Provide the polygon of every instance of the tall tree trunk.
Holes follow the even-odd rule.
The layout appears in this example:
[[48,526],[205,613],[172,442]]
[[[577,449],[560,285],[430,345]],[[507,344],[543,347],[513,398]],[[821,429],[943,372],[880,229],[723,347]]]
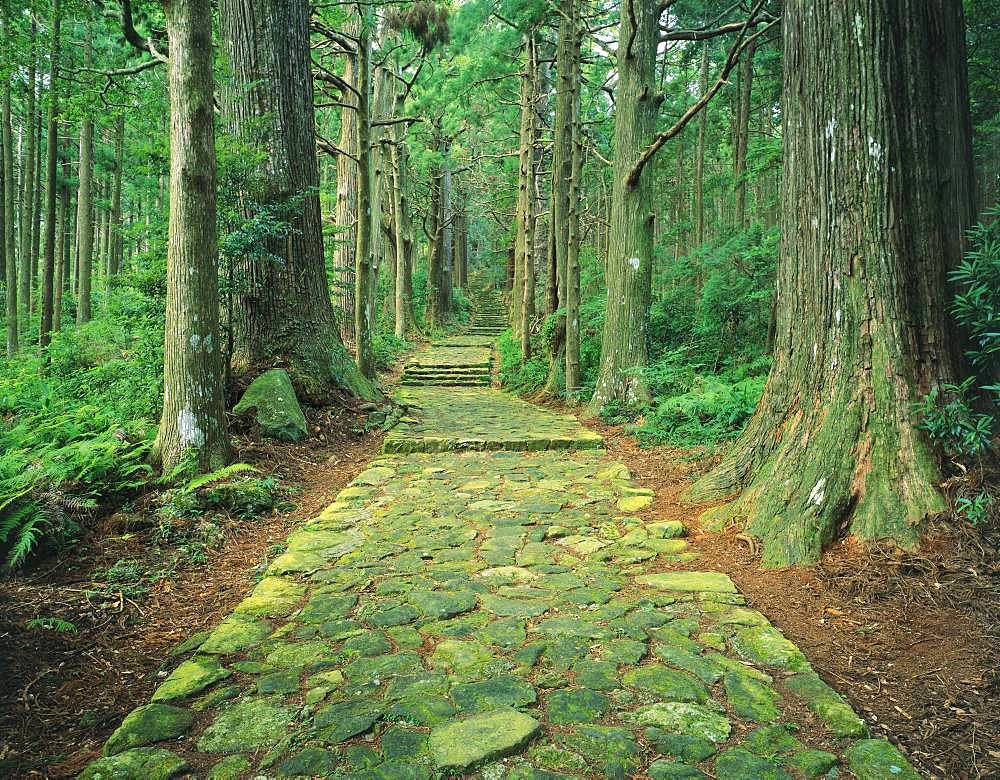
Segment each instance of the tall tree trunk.
[[[408,176],[408,158],[405,138],[406,132],[402,124],[395,126],[394,132],[395,138],[391,148],[394,233],[396,244],[396,274],[395,335],[399,338],[406,338],[412,328],[415,321],[413,306],[412,275],[413,255],[413,233],[409,207]],[[396,113],[401,116],[403,105],[402,98],[396,100]]]
[[125,121],[123,115],[116,117],[114,133],[114,168],[109,219],[109,248],[108,273],[109,279],[118,275],[121,269],[123,257],[123,225],[121,199],[122,191],[124,140]]
[[[694,196],[696,243],[699,247],[705,240],[705,209],[704,200],[705,178],[705,159],[708,115],[708,111],[702,110],[698,119],[698,133],[696,153],[695,188]],[[700,67],[699,90],[699,96],[705,95],[709,86],[709,44],[706,40],[702,45],[702,53]]]
[[[444,282],[441,234],[441,218],[443,209],[441,203],[441,181],[443,174],[442,167],[435,167],[431,172],[431,193],[429,209],[430,227],[426,232],[428,241],[427,246],[427,298],[425,304],[425,321],[429,329],[443,327],[445,314],[441,307],[442,296],[440,290]],[[439,128],[435,126],[435,146],[439,145]]]
[[[42,184],[43,166],[42,141],[45,128],[41,107],[36,111],[35,142],[36,147],[34,179],[34,200],[30,214],[31,221],[30,230],[30,253],[32,286],[37,285],[39,278],[39,265],[41,238],[42,202],[42,194],[44,190]],[[33,311],[37,310],[37,298],[32,298],[31,305]]]
[[[339,315],[341,319],[341,332],[345,339],[354,341],[354,311],[356,232],[358,217],[358,155],[357,98],[351,90],[345,90],[340,97],[342,104],[339,148],[347,153],[337,155],[337,194],[335,212],[335,221],[338,228],[337,241],[334,252],[334,280],[339,292]],[[343,78],[346,83],[356,87],[357,75],[356,53],[346,54]],[[357,35],[356,23],[352,21],[348,26],[348,34]]]
[[[6,352],[8,357],[12,357],[19,349],[18,330],[18,276],[15,235],[15,199],[16,182],[13,158],[13,138],[11,118],[11,88],[10,79],[5,79],[0,99],[0,143],[2,143],[2,168],[3,190],[0,194],[3,199],[3,238],[5,259],[6,307]],[[4,3],[0,20],[3,24],[2,39],[6,51],[11,52],[9,17],[9,7]]]
[[580,121],[581,46],[582,30],[580,19],[586,8],[586,0],[583,0],[583,8],[575,1],[568,3],[572,24],[573,41],[568,63],[572,71],[571,136],[571,172],[567,203],[566,257],[561,296],[565,315],[565,397],[570,404],[577,402],[581,385],[579,312],[580,304],[580,195],[582,187],[583,142]]
[[618,48],[619,85],[616,93],[615,152],[606,277],[607,291],[607,309],[602,340],[601,362],[595,392],[588,408],[589,414],[598,414],[609,402],[616,401],[631,405],[648,402],[650,397],[646,379],[638,372],[648,364],[648,351],[653,221],[651,198],[651,181],[653,174],[646,165],[634,186],[629,181],[634,164],[653,134],[660,100],[655,82],[655,62],[658,33],[659,3],[655,0],[624,0],[628,7],[621,15],[620,40],[625,43]]
[[452,242],[453,232],[452,179],[451,162],[449,158],[451,144],[450,139],[444,139],[442,148],[443,166],[440,186],[441,190],[440,196],[441,218],[439,235],[441,258],[441,284],[438,289],[440,298],[439,306],[442,323],[447,321],[450,316],[452,306],[453,268],[453,247]]
[[34,13],[31,13],[31,41],[29,51],[29,56],[26,104],[22,134],[24,141],[24,151],[21,168],[22,174],[21,203],[19,226],[19,254],[20,264],[19,287],[19,301],[21,309],[25,312],[30,311],[33,282],[31,252],[31,226],[34,222],[33,211],[35,200],[35,159],[36,155],[35,116],[38,110],[36,98],[37,82],[37,23]]
[[570,236],[571,190],[573,186],[576,120],[575,111],[579,76],[579,43],[575,0],[569,0],[562,5],[556,55],[556,94],[552,162],[552,227],[554,258],[550,283],[555,285],[555,300],[550,304],[553,313],[562,306],[563,313],[556,321],[550,351],[550,363],[549,374],[545,389],[548,394],[555,395],[565,386],[568,361],[566,354],[568,280],[567,276]]
[[521,116],[519,158],[519,191],[514,294],[514,308],[512,312],[512,319],[521,343],[523,362],[531,358],[530,324],[534,314],[535,280],[535,248],[534,244],[536,193],[535,177],[536,173],[535,162],[537,79],[537,67],[535,30],[525,35],[525,63],[521,79]]
[[218,258],[216,224],[216,163],[214,141],[214,105],[212,19],[210,0],[164,0],[170,55],[168,76],[171,108],[169,232],[164,367],[164,404],[154,455],[166,472],[190,456],[201,471],[213,470],[227,463],[229,454],[223,399],[218,296]]
[[370,398],[375,391],[360,373],[341,342],[327,284],[318,188],[319,176],[315,147],[315,128],[309,42],[309,7],[306,0],[224,0],[221,4],[221,24],[236,87],[226,106],[239,135],[266,152],[261,166],[259,202],[278,209],[289,228],[282,234],[266,238],[265,247],[271,258],[243,257],[234,260],[239,284],[234,300],[232,323],[234,341],[233,366],[238,375],[278,364],[287,369],[298,390],[311,399],[326,402],[334,390],[343,389]]
[[734,168],[735,190],[735,220],[737,230],[746,226],[746,194],[747,190],[746,173],[750,118],[751,114],[752,84],[754,71],[753,64],[755,49],[755,41],[751,40],[742,56],[740,67],[739,99],[738,104],[739,110],[736,119],[736,135]]
[[[94,242],[94,198],[93,194],[94,150],[94,125],[90,114],[85,112],[81,122],[79,149],[79,178],[77,204],[78,297],[77,324],[89,322],[92,316],[92,293]],[[92,26],[89,20],[86,24],[84,47],[84,61],[86,67],[93,67]]]
[[42,348],[50,343],[53,320],[56,223],[56,200],[57,166],[59,150],[58,131],[60,105],[59,101],[61,0],[53,0],[50,54],[49,89],[49,110],[47,130],[46,189],[45,218],[45,249],[41,264],[42,279],[41,288],[39,343]]
[[361,374],[370,379],[375,377],[375,367],[372,337],[375,324],[375,295],[373,279],[373,162],[371,114],[372,83],[371,46],[371,21],[364,5],[358,3],[355,10],[359,14],[355,87],[358,92],[356,113],[358,148],[358,183],[355,264],[354,324],[357,362]]
[[64,295],[66,280],[63,259],[66,237],[65,231],[68,217],[69,189],[66,182],[70,174],[70,165],[67,156],[63,155],[60,161],[61,174],[58,189],[59,204],[56,231],[55,260],[53,330],[57,332],[61,329]]
[[761,402],[741,438],[717,469],[692,486],[692,499],[736,498],[705,517],[712,525],[747,521],[747,532],[763,540],[763,563],[770,567],[817,560],[825,545],[844,532],[862,539],[889,539],[909,548],[917,543],[923,518],[947,506],[939,491],[940,475],[926,435],[915,428],[911,405],[925,393],[961,376],[961,348],[948,314],[947,273],[962,257],[965,231],[972,221],[973,188],[962,4],[944,0],[849,0],[829,4],[789,0],[784,11],[784,109],[786,129],[774,363]]

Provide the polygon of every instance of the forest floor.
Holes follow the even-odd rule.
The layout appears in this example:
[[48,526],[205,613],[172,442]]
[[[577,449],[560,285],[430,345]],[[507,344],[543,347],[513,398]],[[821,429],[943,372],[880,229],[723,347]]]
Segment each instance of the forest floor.
[[[309,420],[316,435],[303,445],[264,445],[244,438],[238,456],[300,488],[292,512],[245,522],[230,518],[223,542],[198,566],[179,567],[153,542],[155,529],[129,526],[120,514],[107,519],[73,550],[0,587],[0,775],[15,777],[71,777],[98,756],[101,745],[131,709],[147,700],[178,660],[169,653],[182,639],[214,626],[246,596],[291,532],[330,503],[381,448],[381,435],[357,433],[360,420],[354,413],[314,409]],[[690,530],[686,540],[698,559],[671,561],[670,570],[716,570],[729,573],[750,607],[761,612],[804,652],[819,675],[845,696],[876,734],[897,743],[926,777],[983,778],[1000,775],[1000,714],[998,710],[997,565],[969,538],[942,528],[919,557],[838,545],[817,567],[761,572],[754,552],[737,533],[703,534],[697,531],[697,513],[679,501],[680,494],[700,467],[687,453],[642,449],[622,430],[598,423],[586,423],[604,438],[609,457],[627,464],[635,484],[656,494],[653,504],[634,513],[647,525],[678,519]],[[144,575],[138,587],[111,587],[96,580],[119,560],[135,560]],[[25,629],[29,619],[52,616],[76,624],[75,634]],[[803,724],[796,737],[806,742],[824,739],[805,713],[791,708],[784,715]]]

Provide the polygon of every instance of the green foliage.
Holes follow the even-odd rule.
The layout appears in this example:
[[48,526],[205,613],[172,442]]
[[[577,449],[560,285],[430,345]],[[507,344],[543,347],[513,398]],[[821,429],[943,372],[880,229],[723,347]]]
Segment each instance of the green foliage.
[[665,444],[676,447],[693,447],[713,444],[737,437],[753,413],[763,391],[766,377],[752,377],[731,383],[714,376],[696,376],[689,390],[681,394],[658,397],[652,408],[634,431],[642,444]]
[[952,308],[955,320],[967,330],[973,345],[967,353],[974,367],[986,376],[1000,377],[1000,203],[985,212],[984,219],[969,232],[970,248],[962,262],[949,276],[957,289]]
[[50,630],[59,633],[77,633],[78,629],[74,623],[54,617],[39,617],[31,619],[27,622],[26,627],[31,630]]
[[410,349],[412,345],[404,339],[397,338],[393,331],[381,328],[373,335],[372,344],[376,369],[383,371],[391,369],[401,354]]
[[940,388],[935,387],[914,407],[919,419],[918,427],[927,432],[932,440],[949,456],[961,460],[979,455],[990,446],[994,418],[990,415],[975,411],[970,395],[975,379],[971,377],[958,385],[947,384]]
[[208,474],[198,476],[188,482],[183,488],[183,492],[190,493],[213,483],[225,481],[238,474],[255,473],[256,469],[251,465],[244,463],[234,463]]
[[526,394],[536,392],[544,386],[548,375],[548,358],[543,354],[539,354],[541,344],[532,344],[536,351],[530,360],[524,362],[520,340],[515,338],[511,330],[505,330],[498,340],[498,349],[500,361],[499,374],[501,385],[515,393]]
[[966,519],[974,526],[978,526],[984,524],[989,517],[990,509],[992,505],[992,496],[988,493],[983,491],[971,497],[959,497],[956,502],[956,510],[958,514]]

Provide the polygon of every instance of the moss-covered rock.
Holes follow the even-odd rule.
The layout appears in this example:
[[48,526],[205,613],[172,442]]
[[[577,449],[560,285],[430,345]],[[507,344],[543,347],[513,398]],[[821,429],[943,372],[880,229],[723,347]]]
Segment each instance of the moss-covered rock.
[[776,720],[780,717],[780,712],[777,706],[778,695],[770,688],[746,675],[734,672],[729,672],[723,677],[728,700],[733,709],[737,714],[746,719],[759,722],[767,722]]
[[133,710],[105,743],[102,753],[106,756],[111,756],[132,748],[141,747],[181,736],[190,728],[194,718],[193,713],[189,710],[169,705],[153,703]]
[[254,698],[239,702],[221,711],[214,721],[203,733],[198,742],[198,750],[210,753],[232,753],[255,752],[262,748],[275,745],[284,737],[286,728],[294,719],[295,711],[270,698]]
[[206,780],[238,780],[250,769],[251,765],[250,761],[243,755],[232,755],[224,758],[213,766],[206,776]]
[[504,708],[438,727],[431,731],[429,742],[430,750],[436,767],[441,770],[463,771],[486,762],[519,752],[538,732],[541,727],[537,720],[514,709]]
[[168,780],[190,771],[191,767],[183,759],[171,752],[161,748],[141,747],[125,751],[112,756],[102,758],[90,764],[79,776],[78,780]]
[[259,644],[271,633],[272,627],[267,621],[253,618],[247,615],[242,615],[234,613],[222,621],[200,648],[201,652],[213,654],[231,654]]
[[792,776],[781,767],[742,748],[731,748],[720,753],[715,762],[714,768],[716,780],[793,780]]
[[804,700],[809,707],[819,718],[823,720],[837,737],[867,736],[867,726],[844,699],[825,683],[813,670],[786,678],[784,684],[787,690]]
[[856,742],[847,749],[844,755],[850,771],[860,780],[884,780],[888,778],[895,780],[919,780],[920,776],[897,748],[887,741],[878,739],[867,739]]
[[236,415],[252,414],[265,437],[283,441],[300,441],[308,435],[308,429],[304,415],[298,403],[293,386],[286,372],[279,369],[273,369],[257,377],[250,385],[233,410]]
[[659,727],[664,730],[696,737],[716,743],[724,742],[730,734],[731,725],[728,719],[719,712],[702,705],[679,702],[662,702],[643,707],[636,711],[633,717],[639,725]]
[[695,767],[684,763],[662,760],[658,760],[649,766],[647,773],[651,780],[699,780],[707,776]]
[[657,664],[652,664],[635,669],[625,674],[622,680],[626,686],[654,694],[665,701],[676,702],[703,703],[710,697],[707,688],[688,674]]
[[737,593],[737,587],[727,575],[716,572],[668,572],[636,577],[636,584],[668,591],[685,592],[696,592]]
[[152,702],[169,702],[192,695],[206,688],[214,683],[230,676],[232,672],[221,665],[215,658],[205,657],[196,657],[183,663],[175,669],[157,689],[152,696]]
[[795,672],[809,670],[809,664],[799,648],[786,638],[773,626],[765,625],[745,628],[738,631],[733,639],[733,647],[740,656],[753,663],[772,668],[788,669]]
[[471,712],[479,712],[488,711],[504,707],[515,708],[525,707],[535,703],[537,695],[531,684],[512,675],[502,675],[484,681],[457,685],[452,688],[451,693],[452,698],[460,710]]

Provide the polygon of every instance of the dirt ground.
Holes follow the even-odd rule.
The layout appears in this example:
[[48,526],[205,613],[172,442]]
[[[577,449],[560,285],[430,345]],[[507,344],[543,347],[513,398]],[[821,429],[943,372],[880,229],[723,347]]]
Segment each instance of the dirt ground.
[[[313,437],[301,444],[263,444],[241,437],[235,457],[295,488],[288,499],[295,506],[290,511],[245,521],[231,517],[223,519],[224,537],[207,553],[208,561],[157,576],[164,566],[174,566],[171,548],[155,544],[155,525],[134,525],[142,519],[120,513],[95,523],[82,541],[68,553],[38,563],[12,580],[0,582],[0,777],[73,777],[98,755],[102,744],[126,714],[150,696],[171,664],[169,651],[188,636],[213,626],[247,595],[262,567],[295,526],[332,502],[337,492],[360,472],[381,446],[380,434],[359,432],[365,417],[346,409],[306,410]],[[137,560],[147,592],[133,597],[126,586],[116,593],[95,580],[118,560]],[[38,617],[58,618],[75,624],[75,633],[27,628],[27,622]]]
[[[97,755],[101,745],[125,714],[149,697],[170,664],[169,650],[181,640],[218,622],[249,590],[258,571],[294,526],[328,503],[379,449],[380,436],[358,432],[361,417],[349,411],[314,410],[308,414],[314,437],[300,445],[263,445],[242,438],[238,458],[299,487],[292,511],[250,521],[232,519],[206,563],[156,577],[164,552],[154,543],[152,527],[129,527],[119,514],[95,524],[88,536],[69,553],[39,563],[15,579],[0,584],[0,777],[72,777]],[[996,556],[968,537],[941,525],[918,556],[838,545],[814,567],[772,571],[760,571],[756,552],[738,532],[691,534],[692,547],[702,554],[690,567],[728,571],[750,601],[804,650],[822,676],[844,694],[880,735],[895,741],[929,778],[1000,778],[1000,651],[1000,568]],[[605,436],[609,452],[627,464],[638,482],[657,491],[649,518],[678,519],[697,530],[697,513],[679,500],[692,475],[705,467],[677,452],[642,449],[619,429],[592,423]],[[125,590],[88,598],[96,573],[121,559],[135,559],[150,575],[148,593],[132,598]],[[28,621],[43,616],[70,621],[78,628],[74,634],[26,628]]]

